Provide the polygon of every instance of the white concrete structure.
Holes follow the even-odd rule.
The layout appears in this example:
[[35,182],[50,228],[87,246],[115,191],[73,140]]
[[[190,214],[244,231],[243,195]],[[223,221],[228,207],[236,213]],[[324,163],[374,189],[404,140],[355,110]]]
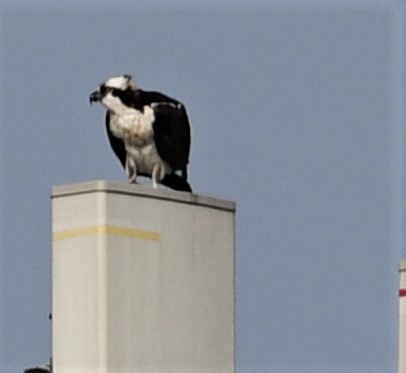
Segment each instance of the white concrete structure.
[[399,272],[400,274],[399,299],[399,373],[406,373],[406,261],[401,261]]
[[156,190],[149,187],[102,181],[84,183],[54,187],[52,196],[53,257],[52,261],[53,299],[52,303],[53,321],[53,360],[55,373],[156,372],[168,373],[219,372],[235,372],[234,261],[234,228],[235,206],[233,202],[166,190]]

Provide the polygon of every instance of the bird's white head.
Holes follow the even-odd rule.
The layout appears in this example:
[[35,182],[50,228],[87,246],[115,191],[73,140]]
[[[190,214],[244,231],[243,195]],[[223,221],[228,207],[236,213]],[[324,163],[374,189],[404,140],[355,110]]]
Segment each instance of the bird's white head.
[[124,91],[129,89],[133,90],[137,89],[136,85],[133,80],[131,75],[125,74],[123,75],[115,76],[110,78],[103,83],[106,87],[114,89],[116,89]]
[[123,75],[115,76],[108,79],[103,83],[99,85],[97,89],[93,92],[91,94],[89,98],[90,103],[97,102],[101,103],[109,110],[114,112],[118,112],[129,107],[128,103],[132,101],[131,100],[138,88],[130,75],[125,74]]

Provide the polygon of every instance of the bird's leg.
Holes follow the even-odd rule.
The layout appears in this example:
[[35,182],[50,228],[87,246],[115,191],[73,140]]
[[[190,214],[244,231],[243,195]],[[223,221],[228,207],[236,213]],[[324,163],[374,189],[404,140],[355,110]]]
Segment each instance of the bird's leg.
[[134,159],[127,154],[125,166],[126,173],[128,177],[129,183],[136,183],[137,173],[136,169],[136,165]]
[[156,165],[154,165],[152,172],[152,184],[153,188],[158,188],[159,183],[162,177],[161,176],[162,167],[161,166],[158,162]]

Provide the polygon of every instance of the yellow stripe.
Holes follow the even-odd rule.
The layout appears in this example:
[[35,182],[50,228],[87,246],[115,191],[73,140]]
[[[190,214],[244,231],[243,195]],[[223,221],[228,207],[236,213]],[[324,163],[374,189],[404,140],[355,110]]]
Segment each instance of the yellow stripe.
[[139,229],[118,227],[117,226],[103,225],[99,225],[97,226],[92,226],[62,231],[56,232],[53,233],[53,239],[55,240],[66,239],[90,235],[97,234],[101,234],[114,235],[153,241],[160,241],[160,234],[156,232],[147,231]]

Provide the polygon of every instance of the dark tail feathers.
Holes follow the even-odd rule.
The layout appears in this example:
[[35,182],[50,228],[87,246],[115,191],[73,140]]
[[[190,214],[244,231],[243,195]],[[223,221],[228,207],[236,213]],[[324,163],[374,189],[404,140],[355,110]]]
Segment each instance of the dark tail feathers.
[[186,178],[180,176],[176,174],[168,174],[159,182],[162,184],[170,188],[175,190],[188,192],[192,192],[192,190],[189,184],[186,179]]

